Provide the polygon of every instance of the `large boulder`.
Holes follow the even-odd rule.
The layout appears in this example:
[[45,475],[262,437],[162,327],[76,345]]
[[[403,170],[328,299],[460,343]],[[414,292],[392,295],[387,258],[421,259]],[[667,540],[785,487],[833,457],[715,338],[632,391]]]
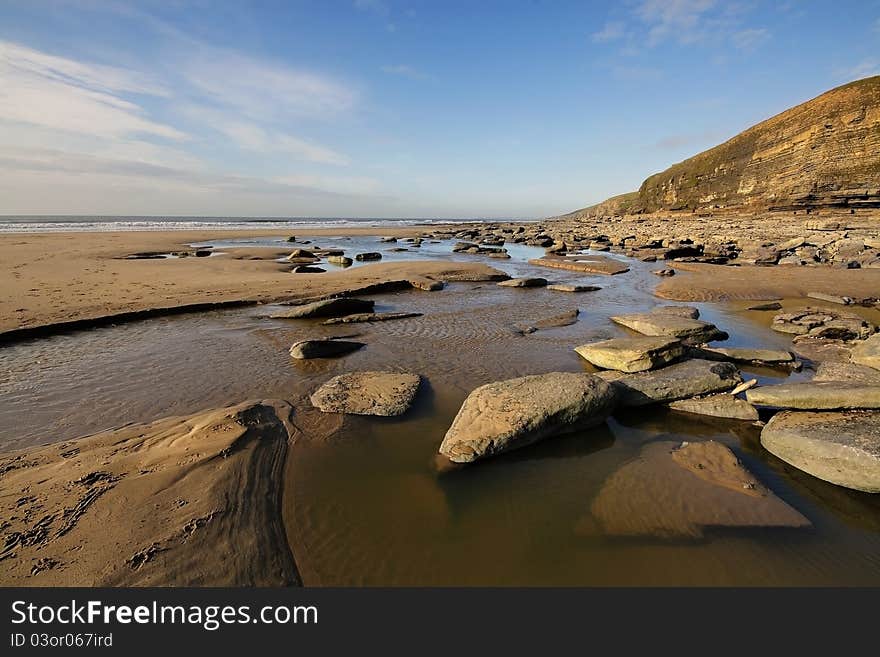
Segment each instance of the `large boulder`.
[[668,311],[660,312],[630,314],[609,317],[612,321],[644,335],[673,337],[698,342],[706,342],[727,339],[727,335],[712,324],[687,317],[683,317]]
[[420,382],[420,376],[415,374],[383,371],[368,371],[342,374],[331,379],[321,386],[310,398],[312,404],[323,412],[332,413],[342,413],[362,415],[393,416],[401,415],[407,411],[415,398]]
[[630,373],[648,370],[668,364],[683,354],[684,348],[678,340],[662,337],[623,337],[582,345],[574,348],[578,354],[597,367]]
[[487,384],[476,389],[467,397],[446,434],[439,451],[453,462],[467,463],[513,449],[529,445],[552,435],[574,429],[590,427],[602,423],[612,410],[615,399],[614,390],[608,383],[592,374],[556,373],[529,376]]
[[769,451],[782,460],[799,469],[828,482],[849,488],[872,493],[880,493],[880,413],[850,412],[801,412],[785,411],[774,416],[762,430],[761,443]]
[[730,363],[692,359],[654,371],[622,375],[617,372],[600,372],[597,376],[611,381],[616,389],[622,405],[631,406],[639,406],[657,403],[665,403],[701,395],[728,390],[742,382],[742,378],[734,365]]
[[810,410],[867,409],[880,409],[880,385],[854,382],[834,381],[812,382],[807,382],[764,386],[753,388],[746,393],[748,401],[754,404],[786,408]]
[[347,297],[316,301],[293,307],[289,310],[271,315],[272,318],[283,319],[296,319],[345,316],[350,314],[372,312],[374,305],[374,301]]
[[360,342],[328,339],[315,339],[313,340],[305,340],[294,343],[290,349],[290,355],[296,359],[302,359],[325,358],[343,355],[362,348],[365,344]]
[[581,534],[597,524],[602,534],[614,536],[651,536],[659,538],[702,538],[705,532],[714,528],[748,528],[759,529],[771,527],[802,528],[810,525],[809,521],[775,495],[742,466],[734,453],[720,442],[679,443],[653,442],[644,447],[638,457],[625,465],[607,479],[591,505],[591,517],[585,518],[578,529]]
[[738,398],[729,393],[721,393],[699,398],[693,398],[680,400],[670,403],[669,407],[673,410],[695,414],[722,418],[755,421],[759,419],[757,409],[747,401]]
[[851,359],[854,363],[871,367],[880,370],[880,334],[876,334],[854,348],[852,352]]

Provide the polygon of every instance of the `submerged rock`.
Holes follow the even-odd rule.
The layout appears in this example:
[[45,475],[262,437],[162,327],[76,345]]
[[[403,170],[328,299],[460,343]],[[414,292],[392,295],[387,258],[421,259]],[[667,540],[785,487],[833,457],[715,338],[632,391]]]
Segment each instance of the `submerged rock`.
[[420,384],[420,376],[415,374],[383,371],[369,371],[342,374],[331,379],[321,386],[310,398],[312,405],[324,412],[384,416],[396,416],[405,413],[413,402]]
[[699,398],[693,398],[676,401],[669,404],[670,409],[677,411],[714,417],[755,421],[759,419],[757,409],[747,401],[738,398],[728,393],[722,393]]
[[526,334],[533,333],[538,330],[568,326],[574,324],[578,321],[579,309],[575,309],[550,317],[535,321],[534,323],[523,326],[518,329],[521,333]]
[[359,349],[366,345],[360,342],[328,339],[316,339],[314,340],[305,340],[294,343],[290,349],[290,355],[296,359],[303,359],[324,358],[343,355]]
[[639,406],[657,403],[663,403],[728,390],[741,383],[742,379],[736,367],[730,363],[693,359],[665,367],[655,371],[621,375],[616,372],[601,372],[596,375],[612,382],[618,394],[621,404],[627,406]]
[[880,493],[880,413],[850,412],[846,413],[824,412],[801,412],[785,411],[774,416],[761,432],[761,443],[766,449],[782,460],[807,473],[836,485],[871,493]]
[[712,324],[698,320],[664,311],[647,313],[621,315],[609,317],[612,321],[642,334],[652,336],[665,336],[694,341],[705,342],[727,339],[728,335]]
[[374,301],[347,297],[336,298],[321,300],[293,307],[287,311],[271,315],[272,318],[281,319],[293,319],[327,317],[333,317],[373,311]]
[[422,316],[422,313],[414,312],[399,312],[397,313],[392,312],[388,313],[359,313],[328,319],[323,322],[324,325],[377,322],[418,317]]
[[707,530],[714,528],[762,528],[777,527],[796,528],[809,527],[809,521],[766,488],[744,467],[730,449],[716,441],[694,443],[655,442],[644,447],[637,458],[625,465],[606,480],[591,506],[591,516],[604,534],[615,536],[653,536],[663,538],[702,538]]
[[575,348],[577,353],[597,367],[625,372],[639,372],[649,370],[669,363],[683,355],[684,347],[678,340],[660,337],[623,337],[582,345]]
[[808,382],[765,386],[753,388],[746,393],[748,401],[755,404],[785,408],[813,410],[864,409],[880,409],[880,385],[837,381],[825,381],[823,382]]
[[782,305],[778,302],[768,302],[760,304],[753,305],[748,307],[747,310],[758,311],[767,311],[778,310],[782,309]]
[[705,347],[700,350],[700,354],[710,357],[714,356],[724,360],[730,360],[736,362],[740,362],[766,364],[785,364],[794,362],[794,357],[790,352],[783,350],[755,349],[741,348],[713,347]]
[[467,397],[444,438],[439,451],[453,462],[466,463],[531,444],[555,434],[575,429],[590,427],[602,423],[612,410],[615,398],[613,387],[600,378],[588,374],[556,373],[529,376],[487,384],[476,389]]
[[597,291],[601,289],[599,286],[592,285],[570,284],[552,284],[547,286],[547,290],[575,293],[579,293],[593,291]]
[[497,285],[507,287],[542,287],[547,286],[548,282],[546,279],[538,277],[524,277],[520,278],[512,278],[498,282]]

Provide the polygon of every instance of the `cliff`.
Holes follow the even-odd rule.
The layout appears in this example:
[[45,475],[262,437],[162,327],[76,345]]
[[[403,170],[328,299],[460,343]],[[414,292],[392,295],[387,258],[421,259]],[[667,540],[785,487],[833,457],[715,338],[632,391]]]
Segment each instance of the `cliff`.
[[788,210],[802,208],[834,207],[841,208],[880,207],[880,75],[843,85],[760,123],[721,144],[649,177],[642,184],[637,194],[624,195],[572,214],[593,216],[597,214],[673,210]]

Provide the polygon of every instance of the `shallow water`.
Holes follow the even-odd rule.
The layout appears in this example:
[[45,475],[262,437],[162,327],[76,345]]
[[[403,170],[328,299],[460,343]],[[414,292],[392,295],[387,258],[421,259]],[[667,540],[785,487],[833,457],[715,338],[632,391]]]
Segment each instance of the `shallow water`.
[[[456,472],[438,473],[433,456],[467,392],[486,382],[539,372],[591,370],[571,349],[581,343],[627,333],[606,318],[666,303],[651,296],[657,265],[631,261],[631,272],[611,277],[537,268],[524,263],[533,250],[514,251],[511,261],[450,254],[447,242],[414,253],[388,254],[386,258],[437,257],[484,261],[514,275],[540,275],[553,280],[597,283],[603,290],[580,294],[499,287],[491,283],[455,283],[436,293],[412,291],[374,295],[379,311],[418,311],[423,317],[372,324],[323,326],[317,321],[268,320],[269,306],[156,319],[25,342],[0,349],[0,450],[73,438],[107,428],[253,399],[276,397],[291,400],[305,420],[310,413],[307,396],[327,378],[346,371],[394,367],[421,373],[427,380],[414,408],[402,419],[345,417],[331,435],[299,438],[288,461],[284,515],[306,583],[327,585],[578,584],[848,584],[880,584],[880,504],[875,497],[835,487],[793,469],[760,448],[757,427],[660,410],[624,413],[600,428],[560,437]],[[765,484],[814,523],[810,530],[711,531],[703,540],[617,539],[603,536],[590,521],[590,504],[604,480],[653,440],[711,440],[725,442]],[[744,313],[735,305],[698,304],[703,317],[731,333],[730,346],[789,346],[790,338],[767,329],[772,313]],[[359,334],[368,347],[338,360],[291,361],[286,350],[297,338]],[[576,307],[581,310],[577,324],[522,336],[514,328]],[[351,241],[346,251],[386,250],[370,238]],[[751,371],[763,381],[782,380],[787,372],[765,368]],[[335,247],[333,240],[321,238],[320,247]]]

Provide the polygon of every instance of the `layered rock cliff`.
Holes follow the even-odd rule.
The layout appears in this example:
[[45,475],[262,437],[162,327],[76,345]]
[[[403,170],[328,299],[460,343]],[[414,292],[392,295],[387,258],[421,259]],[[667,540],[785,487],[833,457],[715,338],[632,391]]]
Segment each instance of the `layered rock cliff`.
[[614,210],[621,212],[650,212],[668,210],[786,210],[802,208],[836,207],[841,208],[880,207],[880,75],[843,85],[754,126],[726,142],[649,177],[642,184],[637,194],[618,197],[580,213],[593,215]]

